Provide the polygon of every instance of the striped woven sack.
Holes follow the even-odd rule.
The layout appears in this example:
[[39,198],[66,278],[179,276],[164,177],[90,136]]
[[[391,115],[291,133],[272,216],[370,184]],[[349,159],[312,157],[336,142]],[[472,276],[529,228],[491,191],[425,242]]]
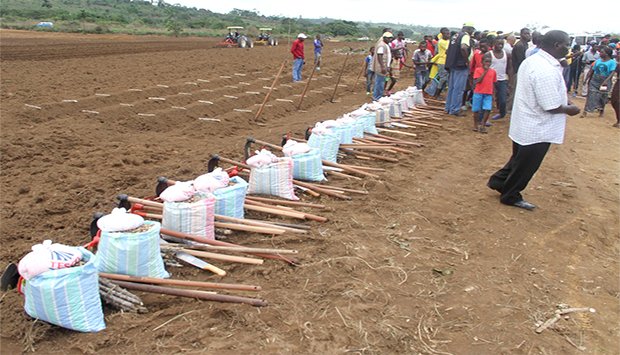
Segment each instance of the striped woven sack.
[[144,276],[160,278],[169,278],[169,273],[165,270],[164,265],[160,252],[160,235],[161,223],[152,221],[145,221],[144,226],[150,227],[145,231],[136,233],[120,232],[102,232],[98,246],[97,255],[99,259],[98,268],[99,272],[122,274],[134,276]]
[[322,181],[326,180],[323,173],[323,169],[320,150],[316,148],[312,148],[309,152],[292,156],[293,162],[293,177],[296,179],[308,181]]
[[293,160],[288,157],[278,158],[278,161],[271,164],[265,167],[259,168],[252,168],[250,172],[249,185],[248,194],[260,194],[276,196],[291,200],[300,200],[294,193],[293,182]]
[[308,140],[308,145],[314,148],[319,149],[320,153],[322,159],[325,160],[336,163],[340,143],[340,139],[338,135],[334,133],[326,134],[318,134],[312,133]]
[[415,107],[415,94],[411,92],[407,92],[407,97],[406,97],[408,109],[409,107],[410,109]]
[[389,109],[383,108],[381,108],[375,111],[376,116],[375,123],[378,124],[382,124],[389,120]]
[[339,126],[333,127],[331,128],[335,133],[339,135],[340,139],[340,144],[350,144],[354,141],[352,141],[353,135],[353,124],[351,123],[349,124],[343,124]]
[[364,134],[364,130],[366,125],[366,123],[363,119],[357,118],[355,122],[353,124],[353,128],[352,135],[353,133],[353,138],[363,138]]
[[393,117],[400,118],[402,117],[402,112],[401,105],[397,102],[392,102],[389,107],[389,117]]
[[425,106],[426,104],[425,100],[424,99],[423,92],[420,90],[416,90],[413,96],[415,105],[420,106]]
[[97,266],[98,258],[86,249],[79,247],[85,265],[47,271],[32,278],[24,283],[23,290],[25,298],[24,309],[29,316],[62,327],[82,332],[97,332],[106,329],[99,291],[98,273]]
[[401,107],[401,111],[408,111],[410,107],[409,106],[408,102],[406,98],[401,98],[403,99],[399,99],[398,101]]
[[162,224],[162,228],[193,235],[208,240],[215,240],[214,227],[215,204],[216,198],[211,194],[207,194],[199,193],[194,196],[200,198],[197,202],[164,202]]
[[244,203],[248,187],[248,183],[240,177],[234,175],[229,181],[234,184],[223,188],[217,189],[213,192],[216,200],[215,205],[215,214],[227,216],[241,219],[244,218]]
[[359,120],[361,120],[365,122],[364,131],[365,132],[373,134],[378,134],[376,127],[375,118],[376,120],[376,114],[370,113],[360,117]]

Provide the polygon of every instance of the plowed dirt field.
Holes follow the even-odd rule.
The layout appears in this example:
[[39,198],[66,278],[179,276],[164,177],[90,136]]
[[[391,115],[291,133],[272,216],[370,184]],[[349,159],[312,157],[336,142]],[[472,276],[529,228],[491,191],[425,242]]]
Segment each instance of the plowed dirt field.
[[[346,158],[344,162],[386,169],[378,179],[349,180],[332,178],[335,185],[368,190],[369,195],[353,195],[350,201],[304,195],[301,200],[328,205],[327,211],[306,210],[330,218],[326,223],[311,222],[308,235],[266,237],[258,234],[234,233],[226,240],[255,247],[276,247],[300,250],[299,267],[268,259],[262,266],[218,263],[229,274],[222,278],[190,267],[168,268],[174,278],[260,285],[263,291],[243,294],[268,300],[269,307],[217,303],[138,292],[150,311],[146,314],[121,313],[105,307],[107,330],[94,334],[78,333],[27,318],[21,297],[14,289],[0,295],[1,353],[82,354],[210,353],[215,354],[566,354],[618,354],[620,334],[619,266],[620,130],[611,127],[614,113],[609,106],[603,118],[569,118],[565,144],[553,147],[524,195],[540,207],[532,213],[499,204],[497,194],[485,186],[488,176],[504,164],[511,154],[507,120],[495,121],[487,136],[469,131],[470,119],[443,118],[441,128],[416,127],[417,138],[396,136],[424,143],[411,154],[400,153],[396,163]],[[361,81],[355,85],[365,53],[352,54],[344,68],[343,48],[367,48],[365,43],[327,43],[320,71],[310,85],[301,110],[296,107],[311,70],[304,68],[304,83],[292,83],[289,47],[283,39],[279,47],[215,48],[216,39],[52,34],[1,30],[0,35],[1,85],[0,128],[1,180],[0,268],[19,259],[44,238],[73,246],[89,242],[88,228],[93,212],[112,210],[118,193],[151,197],[158,175],[185,181],[204,173],[211,153],[240,160],[247,135],[277,143],[286,132],[300,137],[307,126],[354,110],[368,100]],[[597,313],[575,313],[538,335],[534,324],[551,318],[559,304],[595,308]],[[252,119],[283,61],[289,61],[259,120]],[[414,82],[412,72],[403,71],[399,90]],[[340,69],[345,69],[334,103],[330,102]],[[312,62],[311,41],[306,47],[308,63]],[[218,118],[221,122],[205,121],[198,118]]]

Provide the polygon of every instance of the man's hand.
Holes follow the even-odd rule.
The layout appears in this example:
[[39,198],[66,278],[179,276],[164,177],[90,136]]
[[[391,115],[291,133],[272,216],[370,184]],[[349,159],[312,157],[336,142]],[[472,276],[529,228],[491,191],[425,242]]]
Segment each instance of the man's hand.
[[580,113],[580,108],[575,105],[574,105],[570,104],[572,105],[567,105],[565,109],[565,113],[570,116],[574,116]]

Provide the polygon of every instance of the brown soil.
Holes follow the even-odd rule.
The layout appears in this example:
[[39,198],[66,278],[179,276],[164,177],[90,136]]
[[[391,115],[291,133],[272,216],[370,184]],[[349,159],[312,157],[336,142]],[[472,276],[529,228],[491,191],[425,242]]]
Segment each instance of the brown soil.
[[[321,198],[329,207],[327,224],[314,223],[310,235],[271,237],[238,233],[228,239],[250,246],[291,248],[301,250],[299,268],[268,260],[263,266],[217,264],[230,272],[224,279],[187,267],[169,269],[175,278],[256,284],[264,288],[257,296],[269,300],[266,309],[140,293],[151,312],[137,315],[106,310],[107,329],[97,334],[82,334],[28,319],[23,310],[23,299],[13,290],[0,296],[2,354],[32,351],[43,353],[288,353],[557,354],[580,353],[570,342],[586,347],[585,354],[616,354],[619,350],[619,173],[620,130],[611,127],[613,112],[610,107],[603,118],[569,118],[565,144],[553,147],[524,195],[540,208],[533,213],[501,205],[496,194],[485,186],[487,177],[508,159],[510,151],[506,120],[495,122],[486,136],[469,131],[469,120],[445,119],[443,129],[417,129],[420,141],[426,144],[411,155],[399,154],[399,164],[351,161],[389,169],[380,180],[358,182],[335,179],[337,185],[369,189],[369,196],[355,195],[351,202]],[[333,51],[346,46],[362,47],[355,43],[328,43],[319,75],[304,101],[303,112],[281,98],[298,102],[304,84],[291,84],[290,61],[258,124],[251,120],[253,114],[233,109],[256,111],[284,58],[289,60],[288,45],[247,50],[214,48],[215,40],[29,33],[1,30],[1,85],[1,266],[17,261],[44,238],[72,245],[86,244],[92,212],[112,210],[117,193],[152,196],[157,175],[186,180],[204,172],[211,152],[240,160],[246,135],[274,142],[289,131],[299,135],[309,125],[353,110],[367,100],[361,84],[352,92],[364,54],[354,55],[346,66],[336,104],[329,101],[345,57]],[[541,334],[534,333],[535,323],[550,318],[558,304],[596,308],[596,314],[577,313]],[[400,88],[411,81],[411,73],[403,72]],[[202,121],[198,117],[220,118],[222,123]]]

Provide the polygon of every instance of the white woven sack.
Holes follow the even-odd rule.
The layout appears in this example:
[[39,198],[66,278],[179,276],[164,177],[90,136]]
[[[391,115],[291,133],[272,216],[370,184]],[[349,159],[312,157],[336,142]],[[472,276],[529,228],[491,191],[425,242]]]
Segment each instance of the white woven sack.
[[234,176],[228,180],[236,184],[218,189],[212,192],[216,199],[215,208],[215,213],[219,215],[223,215],[240,219],[244,218],[244,204],[248,186],[248,183],[240,177]]
[[363,138],[366,125],[366,121],[360,118],[358,118],[353,124],[353,128],[352,135],[353,133],[353,138]]
[[212,194],[197,194],[201,199],[195,202],[164,202],[162,224],[162,228],[168,229],[179,232],[185,233],[204,238],[207,240],[215,240],[214,229],[215,199]]
[[389,109],[382,108],[377,110],[376,111],[376,124],[382,124],[389,120]]
[[318,182],[326,180],[323,171],[320,151],[316,148],[311,148],[310,152],[297,154],[291,156],[294,165],[293,176],[295,179],[307,181],[314,181]]
[[260,194],[276,196],[291,200],[300,200],[294,193],[293,182],[293,161],[290,157],[277,158],[277,161],[265,167],[257,168],[252,168],[250,172],[249,185],[248,194]]
[[414,104],[417,105],[426,105],[426,103],[423,96],[423,92],[420,90],[416,90],[414,94]]
[[375,124],[376,119],[376,115],[372,113],[369,113],[359,118],[364,121],[365,121],[364,132],[370,133],[373,134],[378,134],[378,132],[376,128],[376,122]]
[[105,322],[100,298],[97,265],[97,257],[85,249],[80,247],[79,250],[82,254],[82,259],[85,263],[84,265],[49,271],[40,274],[25,282],[22,289],[24,293],[24,308],[27,314],[34,318],[69,329],[82,332],[96,332],[105,329]]
[[335,133],[331,133],[321,134],[312,133],[309,138],[308,143],[311,147],[319,149],[322,159],[325,160],[336,163],[339,149],[340,141],[340,135]]
[[409,109],[409,105],[406,98],[405,98],[398,100],[399,103],[401,108],[401,112],[404,111],[408,111]]
[[97,251],[97,255],[99,259],[98,270],[101,272],[120,274],[142,277],[142,276],[160,278],[165,278],[169,277],[169,273],[165,269],[163,261],[161,256],[159,243],[161,226],[160,222],[149,221],[145,221],[143,226],[149,226],[148,230],[136,233],[130,232],[108,232],[102,231]]
[[409,109],[414,108],[415,106],[415,95],[413,94],[408,94],[406,98],[407,102],[407,105]]
[[340,139],[340,144],[350,144],[354,141],[352,141],[353,137],[353,124],[347,123],[348,124],[343,124],[339,126],[330,128],[335,132],[335,133],[339,135]]
[[400,104],[397,102],[392,102],[389,107],[389,115],[390,117],[401,118],[402,116],[402,112]]

